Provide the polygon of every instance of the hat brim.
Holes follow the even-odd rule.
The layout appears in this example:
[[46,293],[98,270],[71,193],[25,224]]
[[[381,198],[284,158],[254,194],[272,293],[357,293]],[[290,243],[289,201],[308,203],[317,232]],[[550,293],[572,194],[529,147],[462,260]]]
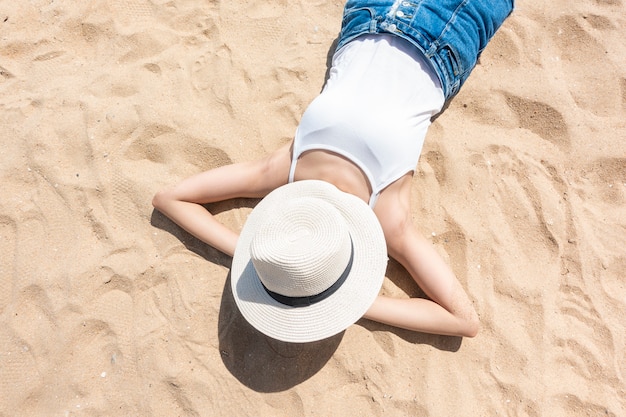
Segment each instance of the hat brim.
[[[231,271],[232,292],[237,305],[245,319],[255,328],[266,335],[285,342],[302,343],[320,340],[336,335],[361,318],[376,298],[382,285],[387,265],[387,252],[383,231],[374,213],[366,203],[357,197],[341,191],[327,182],[315,180],[305,180],[284,185],[271,192],[251,212],[240,234],[234,256]],[[303,196],[323,199],[335,206],[345,220],[353,242],[354,258],[350,273],[342,286],[329,297],[310,306],[290,307],[275,300],[265,291],[251,261],[250,245],[255,233],[266,217],[287,201]]]

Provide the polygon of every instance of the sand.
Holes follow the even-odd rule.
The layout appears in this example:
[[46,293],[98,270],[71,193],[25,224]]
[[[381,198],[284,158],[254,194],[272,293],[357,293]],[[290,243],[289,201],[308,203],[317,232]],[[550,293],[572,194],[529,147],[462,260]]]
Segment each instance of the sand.
[[[265,338],[250,327],[236,310],[229,287],[229,259],[189,236],[150,206],[155,191],[202,170],[259,157],[289,141],[305,108],[323,87],[329,56],[341,22],[342,3],[317,1],[3,0],[0,9],[0,416],[626,416],[626,46],[626,10],[623,0],[518,1],[517,10],[496,35],[464,88],[432,126],[413,181],[414,219],[460,277],[482,320],[480,336],[468,339],[411,333],[362,320],[335,338],[307,345],[288,345]],[[224,223],[239,230],[256,201],[241,200],[212,206]],[[391,261],[383,291],[400,296],[420,294],[403,269]]]

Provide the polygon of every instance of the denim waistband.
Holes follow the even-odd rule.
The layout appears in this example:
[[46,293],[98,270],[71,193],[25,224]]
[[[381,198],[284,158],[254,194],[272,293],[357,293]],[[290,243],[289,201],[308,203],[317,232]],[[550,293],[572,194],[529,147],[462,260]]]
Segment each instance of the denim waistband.
[[480,54],[500,26],[511,13],[514,7],[514,0],[348,0],[345,6],[337,50],[360,35],[386,32],[402,37],[417,47],[431,63],[440,79],[446,99],[453,97],[459,90],[476,64]]

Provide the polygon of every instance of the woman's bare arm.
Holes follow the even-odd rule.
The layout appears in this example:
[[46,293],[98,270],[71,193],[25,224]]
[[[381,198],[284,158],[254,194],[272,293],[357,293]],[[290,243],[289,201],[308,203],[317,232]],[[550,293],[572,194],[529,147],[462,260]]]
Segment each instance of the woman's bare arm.
[[188,232],[204,242],[230,256],[234,254],[238,235],[216,220],[213,215],[201,205],[240,197],[262,197],[271,191],[287,182],[290,162],[290,145],[281,148],[264,159],[219,167],[193,176],[184,180],[174,187],[158,192],[154,197],[152,201],[153,206]]
[[410,214],[410,186],[411,178],[408,174],[382,192],[375,209],[384,231],[390,255],[402,264],[420,287],[430,299],[421,299],[417,298],[401,299],[379,296],[365,316],[370,319],[406,329],[428,333],[474,337],[478,331],[479,326],[478,317],[467,295],[451,269],[437,252],[432,244],[422,236],[412,222]]

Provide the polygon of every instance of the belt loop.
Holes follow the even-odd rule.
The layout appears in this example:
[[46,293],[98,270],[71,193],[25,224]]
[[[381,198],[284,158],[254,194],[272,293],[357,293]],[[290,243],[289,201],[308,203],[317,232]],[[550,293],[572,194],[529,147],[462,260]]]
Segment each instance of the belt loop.
[[436,54],[438,50],[438,46],[436,42],[434,42],[430,44],[429,49],[425,52],[425,56],[430,59],[431,58]]

